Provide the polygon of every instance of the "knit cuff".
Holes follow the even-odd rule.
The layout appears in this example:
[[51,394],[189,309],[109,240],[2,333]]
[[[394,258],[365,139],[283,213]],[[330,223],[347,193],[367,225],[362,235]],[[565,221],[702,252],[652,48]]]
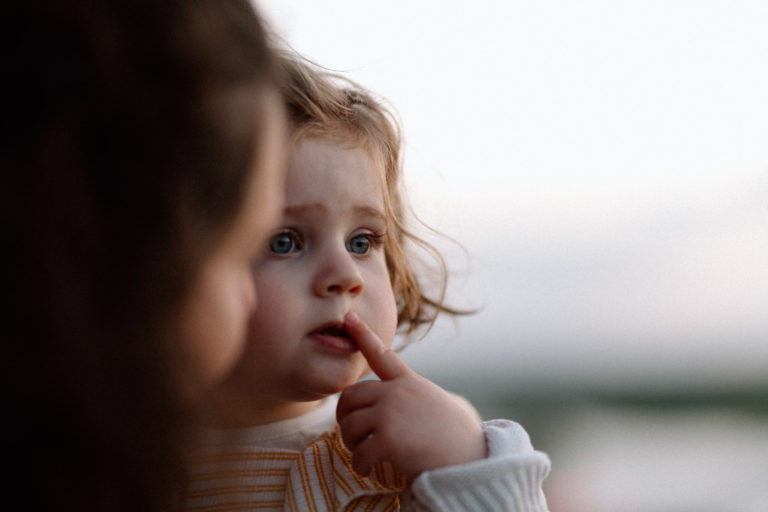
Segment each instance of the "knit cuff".
[[542,489],[542,484],[550,469],[550,462],[546,454],[534,450],[528,435],[520,425],[508,420],[491,420],[482,424],[488,447],[488,458],[461,465],[446,467],[424,472],[417,477],[411,488],[415,501],[426,510],[439,511],[488,511],[509,510],[519,512],[547,512],[547,505]]

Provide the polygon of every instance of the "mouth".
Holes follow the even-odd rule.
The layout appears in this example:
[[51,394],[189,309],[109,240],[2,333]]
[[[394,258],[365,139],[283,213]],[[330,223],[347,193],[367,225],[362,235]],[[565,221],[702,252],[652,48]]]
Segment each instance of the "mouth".
[[325,348],[337,351],[346,352],[352,352],[357,350],[357,346],[345,329],[343,322],[332,322],[323,325],[309,333],[309,337],[317,343]]

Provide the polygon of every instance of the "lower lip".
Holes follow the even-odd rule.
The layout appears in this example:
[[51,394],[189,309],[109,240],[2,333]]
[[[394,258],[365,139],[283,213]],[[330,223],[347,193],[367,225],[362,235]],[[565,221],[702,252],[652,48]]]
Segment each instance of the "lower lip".
[[337,352],[348,353],[356,352],[358,349],[355,343],[351,339],[327,334],[314,333],[310,335],[310,338],[318,345],[324,348],[332,350]]

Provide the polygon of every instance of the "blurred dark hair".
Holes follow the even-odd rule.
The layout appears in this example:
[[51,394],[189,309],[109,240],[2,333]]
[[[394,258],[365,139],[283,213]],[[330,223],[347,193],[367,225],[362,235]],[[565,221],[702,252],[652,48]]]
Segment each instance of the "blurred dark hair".
[[3,118],[1,215],[7,258],[2,270],[6,321],[3,389],[7,396],[4,421],[10,447],[4,502],[29,510],[170,510],[181,505],[183,403],[169,379],[174,347],[162,336],[221,231],[234,219],[258,147],[256,134],[264,128],[264,92],[275,85],[276,68],[261,23],[248,0],[208,0],[186,1],[137,0],[92,2],[58,0],[3,6],[2,37]]

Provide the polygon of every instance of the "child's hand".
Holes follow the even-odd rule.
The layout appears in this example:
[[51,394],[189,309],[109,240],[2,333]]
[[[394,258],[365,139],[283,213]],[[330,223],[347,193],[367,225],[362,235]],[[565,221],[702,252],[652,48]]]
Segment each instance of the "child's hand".
[[465,405],[438,386],[414,372],[397,354],[386,348],[377,336],[351,312],[345,319],[346,330],[355,341],[372,369],[381,381],[364,381],[344,389],[337,406],[337,418],[344,443],[353,455],[353,467],[359,474],[367,475],[375,463],[388,460],[396,469],[407,477],[414,477],[423,471],[451,465],[461,464],[486,457],[485,439],[477,418]]

